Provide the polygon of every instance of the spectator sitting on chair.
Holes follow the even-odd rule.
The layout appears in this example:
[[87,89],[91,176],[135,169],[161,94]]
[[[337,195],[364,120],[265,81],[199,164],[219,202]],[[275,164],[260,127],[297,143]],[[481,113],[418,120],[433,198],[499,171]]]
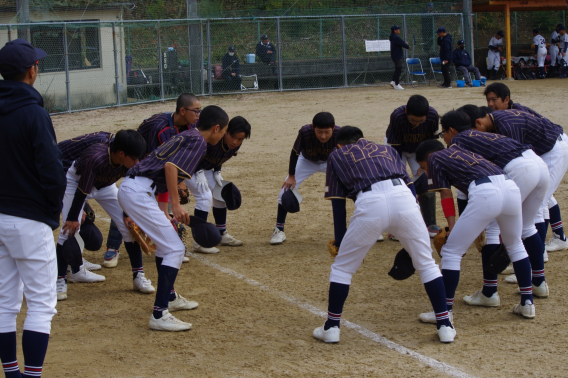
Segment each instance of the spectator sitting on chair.
[[451,83],[449,63],[450,63],[452,55],[452,39],[451,35],[447,33],[445,27],[439,27],[436,32],[438,36],[437,43],[440,47],[440,51],[439,56],[442,63],[441,66],[441,70],[444,78],[444,82],[438,86],[442,88],[451,88]]
[[240,70],[240,63],[238,58],[235,54],[235,50],[234,46],[229,46],[228,51],[223,57],[222,62],[223,73],[222,75],[226,83],[227,89],[235,89],[240,90],[241,81]]
[[390,44],[391,58],[395,65],[395,70],[390,85],[395,89],[400,90],[404,89],[399,83],[400,77],[402,70],[404,54],[403,52],[403,48],[409,49],[411,47],[399,37],[400,30],[401,28],[394,24],[391,28],[391,33],[389,37]]
[[469,76],[469,72],[473,72],[476,80],[480,80],[481,78],[480,72],[478,68],[472,65],[471,57],[466,49],[465,51],[465,44],[463,40],[460,40],[457,42],[458,48],[453,51],[452,56],[452,61],[455,65],[457,69],[462,70],[466,84],[471,87],[473,86]]
[[256,55],[260,58],[261,62],[272,65],[274,65],[276,60],[276,51],[275,47],[269,40],[268,35],[264,34],[261,38],[261,42],[258,43],[256,47]]

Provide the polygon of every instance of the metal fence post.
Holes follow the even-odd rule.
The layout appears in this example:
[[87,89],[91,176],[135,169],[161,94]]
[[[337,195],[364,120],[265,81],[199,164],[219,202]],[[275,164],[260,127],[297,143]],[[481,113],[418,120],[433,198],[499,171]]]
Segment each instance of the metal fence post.
[[342,48],[343,60],[344,80],[344,86],[346,87],[348,86],[347,67],[347,60],[346,41],[345,24],[345,20],[344,16],[341,16],[341,20],[342,40]]
[[261,39],[260,24],[260,20],[257,20],[257,41],[260,41]]
[[461,26],[462,38],[460,39],[465,39],[465,35],[464,24],[463,14],[462,13],[460,18]]
[[11,25],[8,25],[8,41],[11,41],[12,40],[11,35]]
[[66,79],[66,91],[67,107],[67,111],[70,112],[71,111],[70,88],[69,62],[68,58],[67,35],[66,23],[63,23],[63,33],[64,55],[64,59]]
[[478,25],[478,20],[477,13],[475,13],[475,25],[476,41],[476,46],[479,46]]
[[201,69],[201,73],[200,71],[201,77],[201,89],[202,95],[205,95],[205,86],[203,77],[204,65],[203,59],[204,53],[203,33],[203,24],[201,20],[200,25],[200,30],[201,36],[200,40],[201,52],[201,64],[200,62]]
[[120,105],[119,84],[118,62],[117,53],[116,37],[116,33],[115,22],[112,22],[112,26],[113,46],[114,57],[115,71],[115,83],[116,97],[116,101],[118,106]]
[[515,10],[514,14],[515,12],[515,44],[518,44],[518,30],[517,26],[518,28],[517,17],[517,13]]
[[[380,40],[380,16],[377,16],[377,40]],[[377,56],[380,56],[380,52],[377,52]]]
[[322,59],[322,43],[323,31],[322,24],[322,20],[320,17],[319,22],[319,59]]
[[[407,36],[406,18],[405,14],[404,16],[403,14],[403,27],[404,35],[403,33],[404,38],[402,39],[406,40],[407,39],[406,34]],[[405,62],[408,57],[408,49],[404,49],[405,58]],[[406,84],[409,84],[409,75],[408,73],[404,76],[406,76]],[[432,21],[434,24],[433,18],[432,16]]]
[[206,27],[207,39],[207,43],[208,65],[208,85],[209,95],[212,95],[212,73],[211,52],[210,31],[210,20],[207,20]]
[[163,68],[162,56],[161,41],[160,22],[158,19],[157,24],[157,38],[159,66],[160,86],[160,96],[162,101],[164,101],[164,97]]
[[282,57],[281,38],[280,21],[280,17],[276,17],[276,26],[277,36],[278,66],[278,80],[279,90],[281,91],[283,90],[282,77]]

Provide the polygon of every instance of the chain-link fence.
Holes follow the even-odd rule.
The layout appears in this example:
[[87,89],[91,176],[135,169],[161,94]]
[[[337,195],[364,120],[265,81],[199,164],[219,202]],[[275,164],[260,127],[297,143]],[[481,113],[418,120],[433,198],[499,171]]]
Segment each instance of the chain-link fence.
[[[385,84],[390,82],[394,67],[388,51],[366,52],[365,40],[388,40],[391,24],[401,25],[401,37],[409,42],[411,49],[406,51],[407,57],[419,58],[429,79],[433,79],[428,58],[439,55],[435,32],[438,26],[444,26],[453,37],[454,43],[463,37],[463,20],[461,14],[424,14],[300,17],[277,17],[229,19],[202,19],[147,21],[40,23],[9,25],[0,25],[0,44],[26,34],[32,44],[45,50],[49,55],[39,63],[40,72],[35,86],[44,98],[46,110],[55,113],[172,99],[185,92],[203,95],[230,93],[316,89]],[[267,35],[270,41],[261,43],[262,35]],[[229,45],[234,47],[234,55],[229,54]]]

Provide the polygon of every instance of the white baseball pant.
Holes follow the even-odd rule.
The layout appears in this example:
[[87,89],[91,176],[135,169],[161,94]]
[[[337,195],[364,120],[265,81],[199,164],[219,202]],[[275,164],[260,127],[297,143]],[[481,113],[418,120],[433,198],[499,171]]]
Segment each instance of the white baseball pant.
[[154,194],[153,181],[148,178],[138,176],[134,178],[126,177],[123,181],[118,192],[118,202],[122,208],[132,219],[150,238],[156,246],[156,257],[163,258],[162,264],[173,268],[180,269],[185,251],[185,247],[171,223],[160,208]]
[[468,187],[468,205],[457,221],[441,251],[442,259],[442,269],[455,270],[460,270],[461,260],[467,249],[492,220],[496,219],[501,231],[501,236],[512,263],[529,257],[521,240],[522,222],[521,192],[513,180],[506,180],[504,175],[497,175],[488,177],[491,182],[478,185],[473,181]]
[[204,192],[199,191],[195,177],[195,173],[190,180],[184,180],[184,182],[188,188],[195,198],[196,201],[195,208],[199,210],[209,212],[212,205],[217,208],[225,208],[226,206],[225,202],[220,201],[216,200],[212,197],[212,192],[217,184],[214,178],[214,169],[208,170],[203,170],[208,183],[208,190]]
[[547,54],[547,52],[546,48],[539,48],[537,54],[538,67],[544,67],[545,63],[545,59]]
[[403,152],[401,157],[404,165],[406,168],[407,161],[412,173],[412,177],[415,177],[417,174],[417,172],[420,167],[417,161],[416,160],[416,155],[415,153]]
[[[319,172],[326,173],[327,167],[327,161],[313,162],[304,158],[302,154],[300,154],[296,166],[296,170],[295,175],[296,185],[293,189],[299,189],[300,185],[308,178],[312,175]],[[281,198],[284,193],[284,188],[282,188],[279,194],[278,203],[281,204]]]
[[550,45],[549,50],[551,57],[551,66],[556,66],[557,62],[558,64],[562,58],[562,56],[559,51],[559,47],[556,45]]
[[[519,157],[509,162],[504,168],[504,170],[519,188],[521,196],[522,206],[522,238],[524,239],[538,233],[534,223],[538,223],[536,218],[545,196],[548,187],[549,177],[548,168],[542,159],[531,150],[527,150]],[[499,238],[500,230],[495,218],[486,228],[486,236],[487,244],[500,244]]]
[[488,51],[488,60],[487,69],[490,70],[494,68],[497,72],[499,70],[500,64],[500,52]]
[[[112,219],[122,235],[124,242],[132,242],[133,240],[128,229],[124,223],[122,207],[120,207],[117,199],[118,189],[115,184],[99,189],[92,188],[91,192],[86,198],[86,200],[92,199],[96,200]],[[66,174],[67,184],[63,200],[62,217],[64,223],[70,210],[80,177],[76,174],[76,170],[73,164]],[[68,237],[67,233],[64,233],[61,228],[57,242],[60,246],[66,241]],[[83,212],[83,206],[81,206],[81,210],[77,219],[80,220]]]
[[550,151],[540,156],[548,167],[550,177],[548,189],[545,195],[544,200],[537,216],[537,223],[544,222],[544,219],[550,219],[543,216],[548,213],[548,204],[550,199],[558,187],[568,169],[568,136],[564,133],[560,135],[560,136],[551,151]]
[[0,213],[0,333],[16,332],[16,317],[20,311],[24,294],[26,299],[27,313],[23,329],[46,334],[50,334],[52,318],[56,312],[57,295],[56,291],[57,271],[56,252],[51,228],[44,223]]
[[384,231],[397,235],[403,248],[408,252],[412,259],[413,266],[419,272],[422,283],[427,283],[441,276],[439,268],[432,256],[432,252],[428,230],[421,214],[420,209],[412,193],[400,178],[394,180],[400,180],[398,185],[393,185],[393,180],[387,180],[375,183],[368,192],[359,192],[355,205],[355,211],[349,222],[349,226],[340,246],[339,251],[331,268],[330,281],[343,284],[350,285],[353,274],[357,271],[366,255],[377,239]]

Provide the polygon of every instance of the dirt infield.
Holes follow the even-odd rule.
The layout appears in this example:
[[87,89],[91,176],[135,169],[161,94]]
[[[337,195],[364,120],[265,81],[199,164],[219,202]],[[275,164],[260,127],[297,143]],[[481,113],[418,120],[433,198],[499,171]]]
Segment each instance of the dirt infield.
[[[197,310],[175,313],[180,319],[193,323],[193,329],[183,333],[158,332],[147,329],[154,296],[133,292],[128,258],[124,251],[117,268],[98,271],[107,277],[105,283],[68,285],[68,300],[58,303],[44,369],[44,377],[179,377],[268,376],[399,377],[476,376],[566,376],[565,348],[568,341],[568,324],[566,320],[568,263],[567,252],[552,252],[546,266],[551,295],[548,299],[536,299],[537,318],[529,321],[511,313],[518,298],[514,286],[499,280],[500,308],[468,307],[460,298],[482,288],[481,256],[471,247],[463,261],[461,281],[456,294],[455,323],[458,334],[453,344],[440,344],[434,326],[418,322],[418,313],[430,310],[428,299],[417,275],[399,283],[386,275],[401,244],[389,240],[375,244],[355,277],[342,317],[355,325],[342,328],[342,339],[338,345],[326,345],[312,338],[312,330],[325,321],[317,311],[326,311],[330,258],[325,244],[334,237],[331,205],[323,199],[324,175],[319,173],[305,182],[301,189],[304,199],[301,212],[288,216],[286,227],[287,242],[277,247],[269,244],[276,217],[276,198],[287,172],[289,152],[299,128],[310,121],[317,111],[332,111],[338,125],[360,126],[368,139],[382,143],[392,110],[403,104],[414,93],[425,95],[440,114],[467,103],[486,105],[482,88],[444,90],[433,87],[394,91],[385,87],[302,92],[250,94],[202,99],[202,105],[218,104],[232,116],[243,115],[253,124],[252,138],[244,143],[240,153],[223,167],[223,177],[236,183],[244,196],[242,208],[228,214],[228,231],[246,244],[241,247],[222,247],[218,255],[198,255],[182,267],[175,285],[180,294],[201,304]],[[53,120],[59,141],[88,132],[136,128],[142,120],[158,112],[175,110],[175,102],[169,102],[54,116]],[[514,100],[528,106],[564,126],[566,114],[564,103],[566,81],[543,80],[530,82],[509,82]],[[156,286],[157,274],[152,257],[144,257],[146,274]],[[108,216],[95,204],[97,223],[106,238]],[[562,209],[566,211],[566,179],[555,194]],[[102,264],[104,250],[84,253],[87,260]],[[399,345],[398,349],[386,348],[379,335]],[[446,224],[438,207],[438,225]],[[19,331],[25,317],[19,316]],[[417,353],[409,355],[402,346]],[[348,215],[354,207],[348,204]]]

